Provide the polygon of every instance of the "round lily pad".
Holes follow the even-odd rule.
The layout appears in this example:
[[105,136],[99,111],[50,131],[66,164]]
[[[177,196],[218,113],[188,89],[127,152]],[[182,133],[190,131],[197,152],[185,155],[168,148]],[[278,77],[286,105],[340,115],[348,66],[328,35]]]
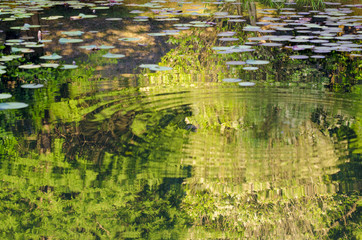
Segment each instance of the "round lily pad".
[[293,55],[289,57],[292,59],[308,59],[309,57],[305,55]]
[[0,103],[0,110],[6,110],[15,109],[19,109],[23,108],[28,107],[28,104],[20,102],[8,102],[4,103]]
[[33,69],[38,68],[41,66],[39,65],[30,64],[26,64],[24,65],[20,65],[19,68],[24,69]]
[[120,38],[117,40],[124,41],[138,41],[142,39],[140,38]]
[[159,66],[157,65],[152,67],[151,67],[148,69],[155,71],[163,71],[172,70],[172,67]]
[[43,17],[40,19],[47,20],[56,20],[64,17],[62,16],[51,16],[47,17]]
[[89,50],[98,49],[100,48],[96,45],[85,45],[78,47],[84,49]]
[[12,97],[12,95],[10,94],[5,93],[1,93],[0,95],[0,99],[7,99]]
[[121,18],[107,18],[104,20],[111,21],[120,21],[123,19]]
[[42,84],[38,84],[33,83],[29,84],[25,84],[21,85],[21,88],[30,89],[35,89],[44,87],[44,85]]
[[256,65],[260,65],[269,64],[270,62],[266,60],[247,60],[246,62],[247,64]]
[[229,61],[225,63],[228,65],[243,65],[247,63],[243,61],[242,61]]
[[116,47],[109,45],[108,45],[102,45],[97,48],[102,49],[112,49]]
[[45,63],[41,64],[41,67],[50,68],[55,68],[59,67],[59,64],[51,63]]
[[75,69],[79,67],[76,65],[65,64],[63,65],[62,65],[60,69],[64,70],[69,69]]
[[251,71],[256,70],[259,68],[257,67],[244,67],[243,70]]
[[165,36],[168,34],[164,33],[148,33],[149,36]]
[[235,78],[225,78],[221,81],[225,82],[236,83],[234,82],[239,82],[243,79]]
[[81,31],[68,31],[66,32],[62,32],[62,34],[69,36],[80,36],[85,33]]
[[149,68],[159,66],[156,64],[142,64],[138,67],[143,68]]
[[121,54],[116,54],[108,53],[104,55],[101,57],[109,58],[113,58],[117,59],[125,57],[125,55]]
[[244,87],[254,86],[256,84],[253,82],[241,82],[237,85]]
[[62,58],[63,57],[55,53],[51,54],[53,55],[49,55],[41,56],[40,59],[51,60],[57,60]]
[[81,39],[76,39],[64,38],[60,38],[59,41],[60,44],[75,43],[83,42],[83,40]]

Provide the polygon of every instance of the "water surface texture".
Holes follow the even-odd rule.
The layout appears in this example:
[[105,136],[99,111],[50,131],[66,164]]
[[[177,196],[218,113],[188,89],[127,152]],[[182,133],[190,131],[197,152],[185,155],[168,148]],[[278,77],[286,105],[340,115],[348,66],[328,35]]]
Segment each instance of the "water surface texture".
[[212,1],[146,0],[72,1],[0,1],[0,75],[0,239],[362,239],[361,211],[362,97],[362,4],[358,1],[251,1],[229,0]]

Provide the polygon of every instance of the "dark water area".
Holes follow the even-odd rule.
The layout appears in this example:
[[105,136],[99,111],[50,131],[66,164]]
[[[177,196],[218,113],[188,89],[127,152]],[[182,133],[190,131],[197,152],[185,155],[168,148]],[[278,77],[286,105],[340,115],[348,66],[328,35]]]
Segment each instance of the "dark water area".
[[0,75],[0,239],[361,239],[362,178],[361,173],[362,135],[362,4],[358,1],[324,2],[315,0],[290,2],[270,1],[144,1],[113,0],[109,1],[0,1]]

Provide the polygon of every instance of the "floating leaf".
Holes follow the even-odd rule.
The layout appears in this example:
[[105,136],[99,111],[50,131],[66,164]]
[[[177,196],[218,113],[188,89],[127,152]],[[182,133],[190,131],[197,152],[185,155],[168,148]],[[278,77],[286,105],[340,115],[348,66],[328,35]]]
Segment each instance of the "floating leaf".
[[303,55],[293,55],[288,57],[292,58],[290,59],[307,59],[310,57]]
[[149,68],[159,66],[156,64],[142,64],[138,67],[143,68]]
[[64,32],[60,33],[68,36],[80,36],[84,34],[84,32],[80,31],[66,31],[68,32]]
[[79,67],[76,65],[65,64],[63,65],[62,65],[60,69],[64,70],[69,69],[75,69]]
[[117,59],[125,57],[125,55],[121,54],[116,54],[108,53],[102,56],[103,57],[108,58],[112,58]]
[[221,81],[226,82],[228,82],[233,83],[242,81],[242,79],[236,78],[225,78]]
[[8,102],[4,103],[0,103],[0,110],[6,110],[15,109],[19,109],[24,108],[29,106],[28,104],[19,102]]
[[149,36],[165,36],[168,34],[164,33],[148,33]]
[[242,61],[229,61],[225,63],[228,65],[243,65],[247,63],[243,61]]
[[120,21],[124,19],[120,18],[107,18],[104,20],[111,21]]
[[140,38],[120,38],[117,40],[124,41],[138,41],[142,39]]
[[108,45],[102,45],[97,48],[102,49],[112,49],[116,47],[109,45]]
[[237,85],[245,87],[253,86],[256,84],[253,82],[241,82]]
[[21,88],[30,89],[35,89],[44,87],[44,85],[42,84],[38,84],[30,83],[32,84],[27,84],[21,85]]
[[243,70],[251,71],[256,70],[259,68],[257,67],[244,67]]
[[0,95],[0,99],[7,99],[12,97],[12,95],[10,94],[5,93],[1,93]]
[[51,63],[45,63],[41,64],[41,67],[50,68],[55,68],[59,67],[59,64]]
[[49,55],[41,56],[40,59],[51,60],[57,60],[62,58],[63,57],[55,53],[51,54],[53,55]]
[[24,45],[28,48],[38,48],[46,46],[43,44],[27,44],[29,45]]
[[51,16],[47,17],[43,17],[40,19],[47,20],[56,20],[64,17],[62,16]]
[[266,60],[247,60],[246,62],[247,64],[256,65],[260,65],[269,64],[270,62]]
[[19,68],[24,69],[33,69],[41,67],[40,65],[28,64],[24,64],[26,65],[20,65]]
[[78,39],[64,38],[60,38],[59,41],[60,44],[75,43],[83,42],[83,41],[82,39]]

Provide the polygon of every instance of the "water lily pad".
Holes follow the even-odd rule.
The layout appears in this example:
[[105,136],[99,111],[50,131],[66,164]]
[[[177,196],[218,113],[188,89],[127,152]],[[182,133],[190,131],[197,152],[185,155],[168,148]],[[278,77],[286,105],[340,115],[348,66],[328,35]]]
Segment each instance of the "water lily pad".
[[0,58],[0,62],[6,62],[11,61],[14,59],[12,58],[7,56],[3,56]]
[[55,53],[51,54],[53,55],[49,55],[41,56],[40,59],[51,60],[57,60],[62,58],[63,57]]
[[308,59],[309,57],[305,55],[293,55],[288,57],[292,58],[290,59]]
[[29,45],[25,45],[25,47],[30,48],[40,48],[46,46],[43,44],[27,44]]
[[116,47],[109,45],[108,45],[102,45],[97,48],[99,49],[112,49]]
[[12,95],[7,93],[1,93],[0,95],[0,99],[7,99],[12,97]]
[[40,65],[30,64],[26,64],[24,65],[20,65],[19,68],[24,69],[35,69],[41,67]]
[[32,84],[27,84],[21,85],[21,88],[30,89],[35,89],[44,87],[44,85],[42,84],[38,84],[30,83]]
[[50,68],[55,68],[59,67],[59,64],[53,63],[44,63],[39,65],[41,65],[41,67]]
[[81,13],[77,16],[73,16],[69,18],[72,20],[86,19],[89,18],[95,18],[98,16],[96,15],[86,15],[82,13]]
[[159,66],[156,64],[142,64],[138,67],[143,68],[149,68]]
[[80,46],[79,48],[89,50],[93,50],[98,49],[100,48],[96,45],[82,45],[84,46]]
[[78,39],[64,38],[60,38],[59,41],[60,44],[75,43],[83,42],[83,41],[82,39]]
[[284,45],[280,43],[267,42],[269,43],[262,43],[261,46],[272,47],[281,47]]
[[120,38],[117,40],[124,41],[138,41],[142,39],[140,38]]
[[313,55],[311,56],[310,57],[310,58],[319,59],[323,59],[326,57],[322,55]]
[[168,34],[164,33],[148,33],[149,36],[165,36]]
[[229,65],[243,65],[247,63],[243,61],[242,61],[227,61],[226,64]]
[[125,55],[121,54],[116,54],[108,53],[102,56],[103,57],[108,58],[112,58],[117,59],[125,57]]
[[172,70],[173,68],[172,67],[160,66],[156,65],[156,66],[151,67],[148,69],[155,71],[163,71]]
[[20,43],[25,41],[22,39],[9,39],[5,41],[8,43]]
[[72,36],[70,37],[75,36],[80,36],[84,34],[84,32],[80,31],[66,31],[68,32],[64,32],[60,33],[68,36]]
[[60,69],[64,70],[71,69],[75,69],[79,67],[76,65],[65,64],[61,66]]
[[221,81],[226,82],[228,82],[233,83],[242,81],[242,79],[236,78],[225,78]]
[[106,10],[110,8],[107,6],[96,6],[98,7],[93,7],[89,9],[96,10]]
[[120,18],[107,18],[104,20],[111,21],[120,21],[124,19]]
[[8,102],[4,103],[0,103],[0,110],[6,110],[15,109],[19,109],[24,108],[29,106],[28,104],[20,102]]
[[243,70],[250,71],[258,70],[260,68],[256,67],[244,67]]
[[237,85],[244,87],[254,86],[256,84],[253,82],[241,82]]
[[246,62],[247,64],[256,65],[260,65],[269,64],[270,62],[266,60],[247,60]]
[[53,41],[49,39],[45,40],[41,40],[38,42],[43,43],[48,43]]
[[64,17],[62,16],[51,16],[47,17],[43,17],[40,19],[47,20],[56,20]]

